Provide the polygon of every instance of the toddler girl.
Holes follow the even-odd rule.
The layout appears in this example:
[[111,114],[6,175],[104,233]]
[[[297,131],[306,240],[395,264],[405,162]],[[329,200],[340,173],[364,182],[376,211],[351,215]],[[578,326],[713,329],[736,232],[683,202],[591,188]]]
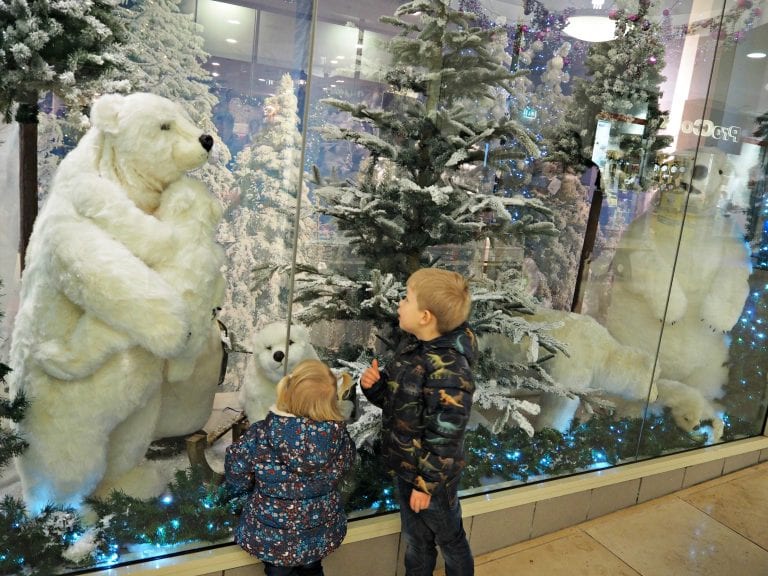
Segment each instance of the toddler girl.
[[354,463],[355,449],[338,406],[336,377],[325,363],[310,358],[303,361],[278,383],[277,400],[264,420],[256,422],[234,443],[228,447],[225,460],[225,479],[229,493],[233,496],[250,493],[235,533],[235,539],[242,548],[263,561],[266,576],[323,576],[321,560],[340,545],[346,533],[346,519],[340,492],[341,479]]

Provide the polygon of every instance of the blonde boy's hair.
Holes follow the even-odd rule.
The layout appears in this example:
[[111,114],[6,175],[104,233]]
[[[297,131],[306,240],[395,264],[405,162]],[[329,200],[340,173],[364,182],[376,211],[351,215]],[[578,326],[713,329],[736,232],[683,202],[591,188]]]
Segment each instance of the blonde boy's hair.
[[282,378],[278,384],[276,406],[279,410],[318,421],[340,421],[344,420],[339,408],[337,394],[337,378],[326,364],[319,360],[307,359],[296,365],[291,373]]
[[423,310],[429,310],[435,317],[437,321],[437,328],[440,334],[446,334],[466,321],[469,315],[471,306],[471,298],[467,281],[461,274],[446,270],[434,268],[424,268],[416,271],[408,278],[407,285],[415,294],[418,307]]

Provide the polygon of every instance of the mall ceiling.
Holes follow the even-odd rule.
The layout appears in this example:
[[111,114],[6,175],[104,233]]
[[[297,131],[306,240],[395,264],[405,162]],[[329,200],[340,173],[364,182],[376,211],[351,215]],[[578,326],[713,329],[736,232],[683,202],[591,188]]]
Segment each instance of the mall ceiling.
[[[297,38],[307,33],[308,27],[301,29],[302,11],[311,10],[312,0],[228,0],[224,2],[208,0],[185,0],[182,4],[195,5],[200,23],[204,25],[207,50],[213,55],[224,59],[228,67],[234,64],[240,74],[247,68],[254,77],[250,84],[258,90],[258,78],[280,69],[302,67],[294,62],[307,57],[306,50],[296,55]],[[344,70],[355,57],[360,29],[366,33],[363,51],[371,54],[374,49],[373,38],[391,32],[391,27],[378,21],[382,14],[392,14],[402,2],[398,0],[319,0],[316,39],[313,50],[316,75],[327,77]],[[768,58],[759,59],[747,58],[747,54],[758,52],[768,53],[768,27],[765,14],[743,30],[738,42],[721,46],[720,55],[728,61],[731,75],[719,74],[728,87],[728,106],[751,114],[768,109]],[[513,22],[529,18],[538,9],[559,12],[568,9],[576,14],[595,15],[605,14],[616,5],[613,0],[485,0],[480,2],[490,17]],[[719,17],[724,5],[722,1],[667,0],[659,8],[669,10],[673,25],[682,27],[692,21],[703,21]],[[237,36],[223,15],[226,10],[238,10],[251,16],[250,25],[238,26]],[[261,18],[259,39],[255,36],[256,18]],[[734,1],[727,0],[726,10],[733,10]],[[604,3],[597,11],[591,4]],[[227,37],[237,42],[228,43]],[[336,60],[338,56],[347,60]],[[336,59],[335,67],[330,65]]]

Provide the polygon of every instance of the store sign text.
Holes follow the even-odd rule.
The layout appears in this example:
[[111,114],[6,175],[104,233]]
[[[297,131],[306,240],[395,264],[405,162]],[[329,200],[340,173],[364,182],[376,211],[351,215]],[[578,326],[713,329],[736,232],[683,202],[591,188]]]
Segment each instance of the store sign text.
[[684,134],[691,134],[717,140],[737,142],[741,130],[741,126],[723,126],[715,125],[712,121],[708,120],[697,119],[693,121],[684,120],[681,125],[681,132]]

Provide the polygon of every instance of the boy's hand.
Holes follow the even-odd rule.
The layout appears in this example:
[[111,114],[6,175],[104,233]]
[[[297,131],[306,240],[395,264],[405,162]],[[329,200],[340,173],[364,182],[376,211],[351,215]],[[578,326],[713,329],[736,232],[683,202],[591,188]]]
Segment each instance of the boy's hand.
[[367,389],[371,388],[380,378],[380,374],[377,359],[374,359],[371,366],[364,371],[361,377],[360,383],[362,388]]
[[431,497],[430,495],[415,489],[411,493],[409,505],[412,510],[417,513],[428,508],[430,503]]

